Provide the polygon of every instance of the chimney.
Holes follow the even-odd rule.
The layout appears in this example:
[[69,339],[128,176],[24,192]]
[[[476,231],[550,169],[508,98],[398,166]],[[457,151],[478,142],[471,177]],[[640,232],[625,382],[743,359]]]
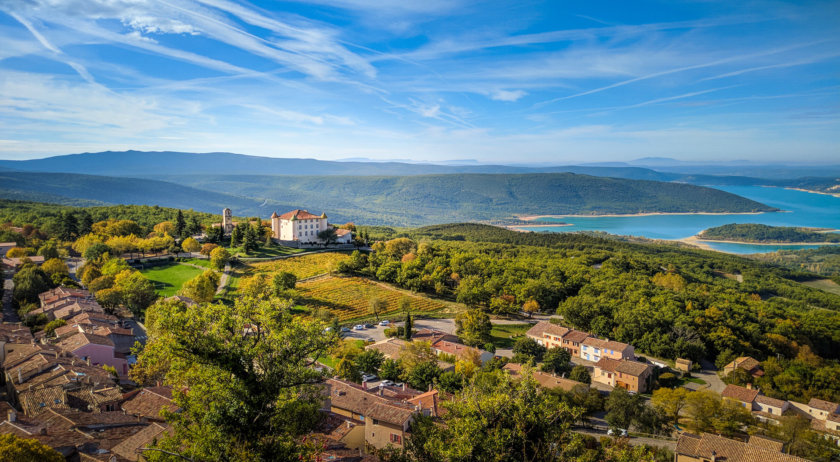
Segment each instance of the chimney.
[[406,389],[406,386],[404,382],[401,384],[402,390],[403,391],[407,390]]
[[364,382],[363,380],[362,384],[362,388],[363,390],[367,390],[367,382]]
[[23,380],[22,379],[22,369],[20,366],[18,369],[18,378],[19,384],[22,384]]
[[752,383],[747,383],[746,385],[746,389],[751,390],[752,390]]
[[379,391],[378,392],[380,396],[383,396],[383,389],[384,391],[383,387],[379,387]]
[[8,420],[8,422],[16,422],[16,412],[12,409],[10,409],[7,414]]
[[717,460],[717,458],[716,451],[713,450],[711,454],[711,458],[712,462],[716,462]]

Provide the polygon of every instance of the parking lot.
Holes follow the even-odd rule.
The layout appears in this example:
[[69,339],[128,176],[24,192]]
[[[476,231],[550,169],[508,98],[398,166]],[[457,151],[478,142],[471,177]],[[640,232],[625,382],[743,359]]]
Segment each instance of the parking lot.
[[[343,332],[344,338],[353,339],[357,339],[379,341],[385,339],[384,331],[387,327],[375,325],[371,328],[367,328],[362,330],[356,330],[351,327],[350,332]],[[456,327],[454,319],[438,319],[422,320],[414,320],[414,329],[432,329],[454,334]],[[398,326],[403,324],[403,321],[395,322],[392,321],[391,326]]]

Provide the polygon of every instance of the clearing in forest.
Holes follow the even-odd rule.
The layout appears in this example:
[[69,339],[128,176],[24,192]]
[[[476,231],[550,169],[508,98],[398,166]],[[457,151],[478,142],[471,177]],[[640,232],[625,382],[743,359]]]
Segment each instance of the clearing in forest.
[[257,273],[271,273],[283,271],[293,273],[299,280],[335,271],[339,263],[350,258],[349,252],[324,252],[293,257],[266,262],[252,263],[249,265],[250,269],[244,276],[253,275]]
[[373,315],[370,308],[370,301],[377,297],[387,302],[387,308],[380,315],[396,312],[401,299],[408,298],[411,302],[411,312],[418,315],[439,312],[448,307],[447,303],[419,295],[410,294],[367,279],[356,277],[328,277],[299,284],[297,288],[301,296],[298,302],[312,312],[316,309],[325,308],[336,314],[341,322],[365,318],[373,319]]

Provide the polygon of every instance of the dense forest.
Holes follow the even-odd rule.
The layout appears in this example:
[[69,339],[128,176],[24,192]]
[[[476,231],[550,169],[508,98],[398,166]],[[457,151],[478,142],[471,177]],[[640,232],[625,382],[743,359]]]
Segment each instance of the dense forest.
[[761,224],[740,224],[732,223],[704,230],[698,237],[702,239],[765,243],[825,242],[840,242],[840,233],[828,232],[818,232],[808,228],[772,226]]
[[403,176],[290,176],[224,175],[210,176],[177,174],[167,181],[60,173],[0,172],[0,197],[64,203],[74,205],[93,205],[103,203],[148,204],[213,212],[227,206],[240,215],[268,217],[272,212],[303,208],[326,213],[336,222],[350,221],[393,226],[416,226],[443,222],[511,219],[516,216],[542,214],[627,214],[651,212],[752,212],[777,210],[763,204],[720,190],[687,184],[600,177],[568,173],[433,175]]
[[816,249],[794,250],[784,250],[770,253],[750,255],[748,258],[785,267],[794,270],[802,270],[821,275],[830,277],[836,282],[840,284],[840,246],[824,246]]
[[[81,230],[89,232],[91,223],[112,219],[119,220],[131,220],[139,224],[142,236],[150,233],[156,224],[166,221],[175,221],[179,209],[140,205],[125,205],[82,207],[0,199],[0,225],[23,227],[27,230],[37,229],[48,236],[60,236],[68,215],[72,216],[71,220],[80,225],[87,223],[87,229]],[[217,215],[191,210],[181,210],[188,223],[196,222],[200,225],[208,225],[221,221],[221,209]],[[25,238],[28,233],[12,233],[7,230],[0,236],[0,241],[14,241]]]
[[536,301],[543,312],[562,314],[567,323],[598,335],[633,344],[639,352],[667,359],[686,357],[694,360],[709,359],[721,367],[736,356],[749,355],[779,364],[764,391],[767,395],[802,400],[814,396],[840,400],[840,385],[833,378],[840,374],[840,297],[798,283],[808,275],[730,255],[682,248],[674,245],[637,244],[579,234],[553,234],[519,233],[485,225],[459,224],[420,228],[375,246],[373,255],[358,254],[341,268],[347,272],[361,274],[413,290],[434,293],[498,314],[517,313],[525,302]]

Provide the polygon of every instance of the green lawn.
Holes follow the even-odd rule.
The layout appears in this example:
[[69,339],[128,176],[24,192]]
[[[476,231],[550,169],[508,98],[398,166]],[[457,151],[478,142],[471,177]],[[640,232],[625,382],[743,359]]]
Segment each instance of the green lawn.
[[209,259],[189,258],[180,258],[176,260],[179,262],[187,263],[204,267],[209,269],[211,268],[211,264]]
[[525,335],[525,333],[533,326],[530,324],[493,324],[491,332],[491,341],[496,348],[512,348],[517,339]]
[[245,253],[243,248],[238,247],[228,249],[232,255],[243,258],[269,258],[295,254],[306,251],[308,249],[301,249],[273,244],[269,245],[263,245],[257,250],[251,253]]
[[160,295],[166,297],[174,295],[182,286],[187,281],[204,272],[204,270],[191,266],[175,263],[164,265],[156,266],[140,270],[141,273],[155,285],[156,292]]

